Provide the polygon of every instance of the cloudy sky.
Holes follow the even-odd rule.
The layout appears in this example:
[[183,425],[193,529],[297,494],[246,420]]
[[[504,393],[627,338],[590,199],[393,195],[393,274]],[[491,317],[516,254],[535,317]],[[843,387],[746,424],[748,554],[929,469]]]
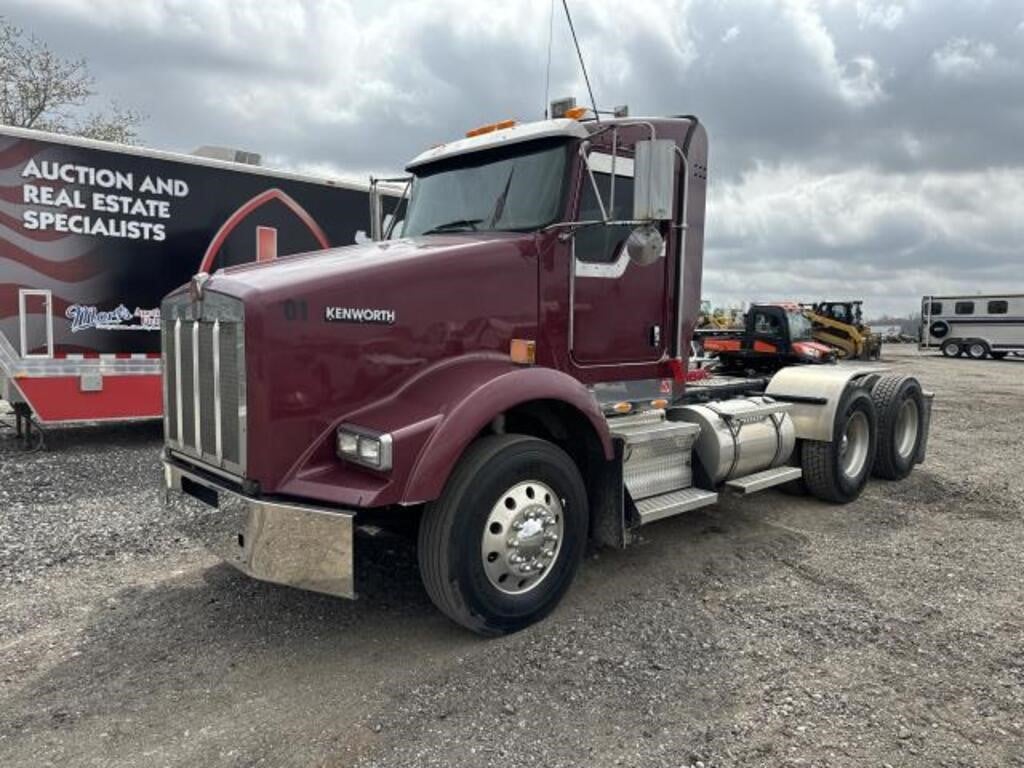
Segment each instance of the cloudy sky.
[[[699,114],[711,134],[711,193],[708,210],[705,294],[720,304],[755,299],[864,297],[869,314],[910,313],[923,293],[1024,290],[1024,4],[1017,0],[821,0],[569,0],[600,105],[629,104],[632,114]],[[543,114],[550,0],[404,0],[294,0],[5,0],[3,14],[67,55],[87,58],[103,95],[149,114],[141,139],[148,146],[188,151],[203,143],[236,146],[263,152],[266,164],[341,175],[396,171],[423,148],[499,118],[537,119]],[[551,96],[586,95],[561,9],[555,16]]]

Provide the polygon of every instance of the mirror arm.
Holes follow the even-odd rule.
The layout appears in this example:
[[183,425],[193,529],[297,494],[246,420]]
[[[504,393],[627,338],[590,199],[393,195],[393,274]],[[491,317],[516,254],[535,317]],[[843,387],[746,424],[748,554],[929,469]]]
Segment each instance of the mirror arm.
[[580,144],[580,154],[583,160],[601,212],[602,217],[602,221],[608,221],[608,214],[603,202],[589,159],[588,150],[591,143],[587,141]]
[[[408,195],[410,191],[413,177],[409,176],[404,179],[406,183],[396,205],[394,214],[383,237],[384,240],[390,240],[398,220],[398,213],[403,201],[408,205]],[[386,181],[398,181],[403,179],[392,179]],[[380,213],[383,213],[382,204]]]
[[618,139],[618,127],[612,129],[612,148],[611,157],[610,180],[610,194],[609,209],[613,216],[615,211],[616,172],[616,166]]

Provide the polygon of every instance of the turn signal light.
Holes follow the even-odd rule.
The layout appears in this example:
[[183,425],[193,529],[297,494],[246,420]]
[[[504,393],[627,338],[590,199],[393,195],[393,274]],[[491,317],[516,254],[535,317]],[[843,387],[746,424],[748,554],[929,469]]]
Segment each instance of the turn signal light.
[[473,137],[489,133],[514,127],[517,121],[510,119],[505,120],[489,124],[472,129],[466,132],[466,137]]
[[516,339],[512,339],[510,347],[510,355],[513,362],[522,365],[531,365],[535,364],[536,352],[536,346],[534,340]]
[[588,110],[586,107],[578,106],[566,110],[564,114],[565,118],[576,120],[580,120],[584,118]]

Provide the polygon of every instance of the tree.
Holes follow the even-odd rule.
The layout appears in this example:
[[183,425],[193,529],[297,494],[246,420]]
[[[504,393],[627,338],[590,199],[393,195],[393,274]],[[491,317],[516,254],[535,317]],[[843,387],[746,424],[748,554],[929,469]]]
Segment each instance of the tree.
[[84,59],[68,59],[55,54],[46,44],[0,16],[0,124],[76,135],[125,143],[136,143],[137,129],[144,118],[140,113],[112,102],[104,112],[86,111],[85,107],[95,94],[95,82]]

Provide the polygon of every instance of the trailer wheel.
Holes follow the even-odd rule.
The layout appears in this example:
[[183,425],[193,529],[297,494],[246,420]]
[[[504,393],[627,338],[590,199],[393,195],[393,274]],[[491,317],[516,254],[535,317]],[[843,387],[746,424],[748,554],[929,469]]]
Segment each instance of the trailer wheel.
[[877,449],[872,472],[875,476],[891,480],[901,480],[912,472],[920,443],[924,436],[924,399],[919,382],[915,378],[892,374],[881,377],[875,384],[871,392],[878,418]]
[[495,636],[517,631],[545,617],[557,605],[571,584],[584,553],[588,522],[586,490],[578,469],[566,453],[551,443],[528,436],[501,435],[484,437],[470,447],[453,472],[440,498],[427,506],[420,526],[418,556],[422,580],[432,601],[447,617],[479,634]]
[[966,350],[969,357],[976,360],[981,360],[986,358],[989,352],[987,344],[981,341],[975,341],[968,343]]
[[959,357],[962,353],[962,349],[957,341],[947,341],[942,344],[941,349],[942,354],[947,357],[952,358]]
[[851,502],[860,495],[868,479],[875,458],[877,417],[873,401],[868,392],[859,387],[850,387],[845,393],[836,414],[833,430],[834,438],[831,442],[803,440],[801,459],[804,483],[810,493],[819,499],[840,504]]

